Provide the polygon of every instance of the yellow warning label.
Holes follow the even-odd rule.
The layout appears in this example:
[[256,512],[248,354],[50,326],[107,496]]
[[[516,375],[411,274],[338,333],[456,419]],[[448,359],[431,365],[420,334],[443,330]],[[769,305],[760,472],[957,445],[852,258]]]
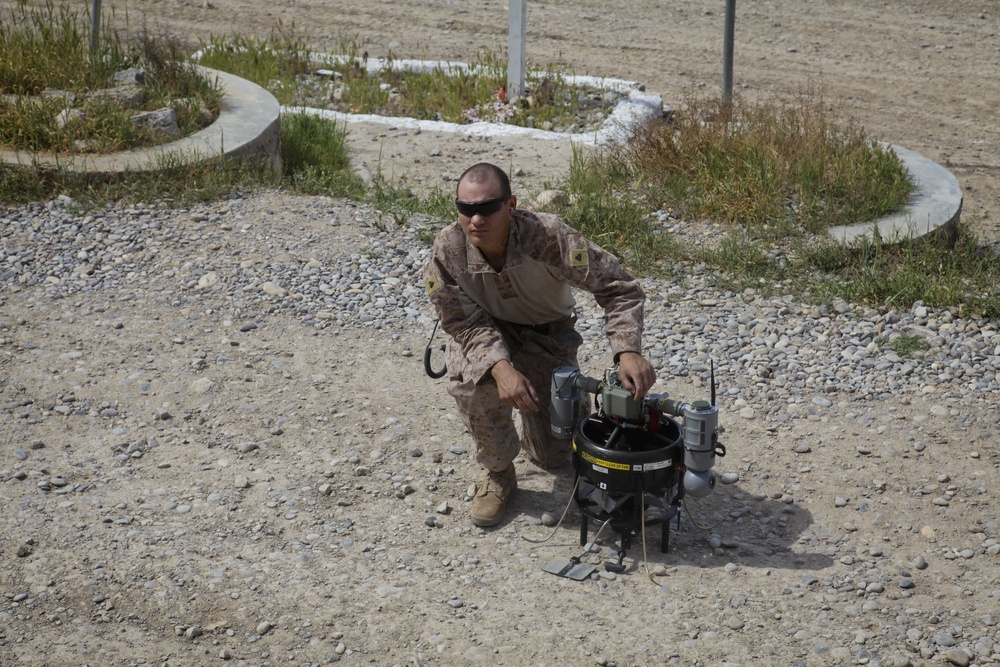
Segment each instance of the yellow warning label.
[[571,249],[571,264],[573,267],[588,266],[589,262],[589,255],[586,247],[581,249]]
[[583,451],[581,455],[584,460],[596,465],[599,465],[610,469],[627,471],[631,469],[628,464],[611,462],[599,459]]

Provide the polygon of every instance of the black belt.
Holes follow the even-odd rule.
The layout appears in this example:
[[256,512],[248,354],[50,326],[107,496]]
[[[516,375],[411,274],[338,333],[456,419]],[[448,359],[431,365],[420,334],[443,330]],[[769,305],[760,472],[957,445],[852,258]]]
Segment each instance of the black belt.
[[530,329],[542,335],[553,336],[565,333],[573,329],[576,321],[576,316],[571,316],[543,324],[525,325],[516,325],[522,328]]

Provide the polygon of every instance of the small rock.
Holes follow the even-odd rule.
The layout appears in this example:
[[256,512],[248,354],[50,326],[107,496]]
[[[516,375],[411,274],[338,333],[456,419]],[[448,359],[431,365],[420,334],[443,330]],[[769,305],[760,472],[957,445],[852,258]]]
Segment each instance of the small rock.
[[959,667],[967,667],[970,665],[971,659],[967,652],[961,649],[951,649],[944,654],[944,658],[952,665]]
[[212,392],[216,387],[215,382],[209,378],[203,377],[193,382],[190,386],[191,390],[196,394],[203,395]]
[[262,291],[267,295],[283,297],[288,295],[288,290],[271,281],[266,281],[261,286]]
[[262,636],[268,633],[273,627],[271,623],[267,621],[261,621],[256,628],[256,633]]

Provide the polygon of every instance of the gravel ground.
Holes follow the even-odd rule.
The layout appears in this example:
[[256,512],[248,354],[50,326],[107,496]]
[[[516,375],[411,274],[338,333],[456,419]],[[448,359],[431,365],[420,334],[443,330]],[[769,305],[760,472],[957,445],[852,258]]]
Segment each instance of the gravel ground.
[[[573,481],[569,468],[550,474],[519,460],[519,488],[507,520],[495,530],[475,529],[468,520],[470,485],[479,475],[469,440],[441,383],[424,377],[420,359],[432,321],[418,278],[427,253],[410,228],[381,231],[377,212],[347,201],[263,192],[178,211],[152,204],[79,215],[60,201],[0,212],[0,306],[0,503],[0,641],[6,665],[95,665],[468,664],[990,665],[1000,662],[997,508],[1000,336],[995,325],[923,308],[881,314],[842,303],[828,310],[785,299],[717,292],[694,267],[684,285],[648,281],[648,350],[670,395],[691,399],[707,396],[708,361],[715,360],[727,456],[715,468],[723,481],[707,499],[692,502],[665,555],[654,538],[630,550],[623,575],[602,570],[581,583],[542,572],[550,557],[580,554],[576,509],[548,542],[538,544],[566,507]],[[593,376],[609,362],[600,316],[589,296],[582,296],[583,370]],[[902,360],[882,343],[897,334],[922,336],[930,349]],[[609,533],[584,560],[598,564],[613,559],[618,545]]]
[[[468,439],[441,382],[425,378],[419,361],[432,325],[417,275],[427,253],[407,229],[382,230],[378,213],[349,202],[266,191],[193,208],[117,207],[80,217],[60,201],[0,213],[0,665],[467,665],[994,665],[1000,663],[1000,578],[997,518],[1000,341],[996,325],[914,305],[903,312],[876,313],[847,303],[823,310],[789,299],[717,292],[693,266],[682,284],[650,282],[647,344],[666,392],[689,399],[706,397],[708,360],[716,364],[726,457],[715,467],[723,483],[685,512],[668,554],[632,547],[625,572],[574,582],[540,570],[551,557],[580,555],[576,510],[546,543],[572,492],[572,472],[548,473],[518,461],[519,488],[507,520],[495,530],[477,530],[467,519],[470,485],[479,475]],[[912,149],[954,171],[965,191],[964,220],[988,242],[999,239],[996,4],[962,0],[770,2],[739,2],[734,79],[751,100],[818,87],[829,104],[883,140]],[[196,40],[237,31],[264,36],[282,19],[317,49],[335,50],[341,35],[357,36],[372,56],[472,61],[478,49],[503,47],[507,3],[397,0],[163,2],[130,0],[128,21]],[[718,89],[723,5],[703,0],[623,2],[529,3],[528,58],[542,64],[562,59],[572,73],[637,80],[679,109],[687,94]],[[567,173],[569,143],[487,138],[352,123],[349,140],[359,172],[407,178],[417,192],[447,187],[468,164],[486,158],[518,174],[517,192],[524,202]],[[609,361],[597,311],[583,298],[583,371],[598,375]],[[885,342],[896,334],[923,337],[928,349],[900,359]],[[617,551],[607,538],[583,559],[600,565]]]

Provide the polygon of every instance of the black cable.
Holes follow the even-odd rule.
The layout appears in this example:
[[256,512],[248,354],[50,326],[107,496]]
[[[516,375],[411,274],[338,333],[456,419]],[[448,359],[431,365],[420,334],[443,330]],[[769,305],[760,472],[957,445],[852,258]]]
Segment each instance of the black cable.
[[[430,337],[424,353],[424,369],[426,374],[433,379],[438,379],[444,376],[447,371],[447,367],[446,362],[439,371],[434,371],[431,366],[432,344],[439,322],[440,321],[436,320]],[[445,346],[443,343],[440,347],[441,352],[445,350]]]

